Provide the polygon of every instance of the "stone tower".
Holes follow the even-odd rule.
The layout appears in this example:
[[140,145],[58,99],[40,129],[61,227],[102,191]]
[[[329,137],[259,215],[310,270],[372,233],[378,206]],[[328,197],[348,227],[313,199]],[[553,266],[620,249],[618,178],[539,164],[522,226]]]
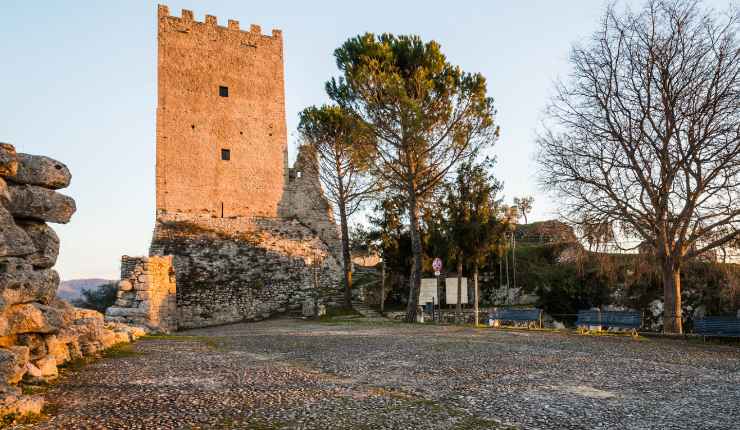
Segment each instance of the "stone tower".
[[228,26],[219,26],[215,16],[206,15],[205,22],[196,22],[191,11],[183,10],[180,18],[170,16],[168,6],[159,5],[158,10],[158,94],[156,140],[156,205],[158,217],[174,213],[218,217],[252,216],[277,217],[277,207],[282,197],[286,174],[287,139],[284,100],[283,43],[281,31],[273,30],[271,36],[263,35],[259,26],[251,25],[249,31],[241,31],[238,21],[228,20]]
[[156,221],[148,257],[123,257],[117,304],[107,312],[110,318],[161,330],[170,330],[263,319],[275,314],[301,309],[306,302],[332,304],[340,292],[339,234],[329,205],[314,174],[315,159],[302,152],[292,170],[287,166],[287,139],[284,100],[283,40],[281,31],[273,30],[271,36],[263,35],[259,26],[251,25],[249,31],[241,31],[238,22],[230,19],[226,27],[218,25],[216,16],[206,15],[204,22],[194,21],[192,11],[183,10],[180,17],[170,16],[167,6],[158,6],[158,94],[156,142]]

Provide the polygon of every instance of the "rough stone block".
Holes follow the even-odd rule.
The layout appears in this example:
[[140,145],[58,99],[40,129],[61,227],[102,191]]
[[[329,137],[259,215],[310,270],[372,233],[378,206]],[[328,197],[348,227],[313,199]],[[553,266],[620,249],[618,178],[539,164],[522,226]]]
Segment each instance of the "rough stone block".
[[0,403],[0,416],[22,416],[32,414],[37,415],[41,414],[44,403],[43,397],[39,395],[34,395],[30,396],[26,395],[12,395],[4,398]]
[[46,343],[42,335],[34,333],[28,333],[26,334],[22,334],[17,336],[17,343],[22,346],[26,346],[29,348],[30,358],[32,360],[36,360],[42,358],[48,354]]
[[54,299],[57,288],[59,284],[59,276],[56,271],[50,269],[29,271],[16,271],[9,267],[15,263],[7,261],[0,263],[0,310],[8,306],[15,304],[34,302],[49,303]]
[[0,257],[19,256],[27,255],[33,253],[36,249],[31,239],[25,231],[16,224],[11,214],[4,206],[0,205]]
[[34,244],[37,251],[26,257],[27,261],[35,267],[44,269],[53,267],[57,260],[60,243],[58,236],[52,228],[45,223],[34,221],[19,221],[18,224],[28,235]]
[[53,356],[50,355],[35,361],[34,364],[40,371],[43,378],[47,381],[49,381],[57,378],[59,374],[57,369],[56,358]]
[[57,365],[61,365],[65,363],[70,360],[70,355],[69,350],[66,343],[61,341],[56,335],[50,335],[45,337],[46,349],[49,355],[54,357]]
[[23,346],[18,346],[5,349],[0,349],[0,383],[15,384],[21,380],[26,371],[26,365],[29,360],[29,351],[27,347]]
[[10,195],[8,186],[6,181],[0,177],[0,206],[6,206],[9,204],[10,200]]
[[1,335],[32,333],[53,333],[58,331],[64,324],[65,320],[63,311],[52,307],[35,303],[21,304],[10,306],[2,315],[0,319],[5,321],[4,327],[0,327]]
[[11,201],[8,208],[11,214],[15,217],[49,222],[66,224],[70,219],[76,210],[75,202],[72,198],[51,190],[32,185],[11,185],[9,188],[11,197]]
[[133,287],[132,283],[128,280],[123,280],[119,281],[118,286],[119,291],[130,291],[134,288]]
[[106,316],[117,317],[128,317],[145,316],[147,312],[145,309],[135,308],[110,307],[106,311]]
[[36,185],[51,189],[60,189],[69,186],[71,179],[71,174],[66,165],[49,157],[17,153],[18,165],[16,175],[7,177],[13,182],[20,184]]
[[17,173],[18,165],[17,154],[15,149],[13,145],[6,143],[0,142],[0,177],[8,177],[13,176]]

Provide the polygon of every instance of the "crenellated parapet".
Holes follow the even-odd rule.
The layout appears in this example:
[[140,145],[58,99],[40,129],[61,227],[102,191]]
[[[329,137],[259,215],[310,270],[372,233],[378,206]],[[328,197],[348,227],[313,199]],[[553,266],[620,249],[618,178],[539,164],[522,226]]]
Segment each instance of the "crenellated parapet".
[[271,36],[262,34],[261,26],[252,23],[248,31],[244,31],[240,29],[240,25],[238,20],[228,19],[226,27],[218,26],[218,17],[211,15],[205,15],[204,22],[195,21],[193,11],[186,9],[182,9],[180,17],[174,16],[170,14],[169,6],[163,5],[158,5],[158,17],[160,22],[165,21],[182,26],[182,30],[189,30],[195,26],[202,25],[213,27],[217,27],[223,30],[238,31],[242,33],[256,35],[268,38],[282,39],[282,31],[278,29],[272,29]]

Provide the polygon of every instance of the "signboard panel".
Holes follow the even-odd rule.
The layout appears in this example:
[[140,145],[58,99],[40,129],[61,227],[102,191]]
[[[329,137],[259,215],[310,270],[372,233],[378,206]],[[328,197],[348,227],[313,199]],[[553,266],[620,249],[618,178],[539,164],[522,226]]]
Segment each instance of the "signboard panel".
[[[450,277],[446,279],[445,290],[446,302],[448,305],[452,305],[457,304],[457,278]],[[463,276],[461,284],[461,303],[464,304],[470,303],[468,301],[468,297],[467,278]]]
[[421,292],[419,300],[419,304],[423,305],[426,303],[434,301],[435,304],[439,304],[437,296],[437,278],[422,278],[421,283]]

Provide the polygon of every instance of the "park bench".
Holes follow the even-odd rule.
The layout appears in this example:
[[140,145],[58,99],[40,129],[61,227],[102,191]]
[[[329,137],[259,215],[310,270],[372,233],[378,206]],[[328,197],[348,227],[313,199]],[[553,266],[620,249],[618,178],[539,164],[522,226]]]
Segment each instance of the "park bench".
[[694,322],[694,332],[704,337],[740,337],[740,319],[732,317],[705,317]]
[[599,331],[603,327],[629,329],[633,335],[637,335],[637,330],[641,327],[642,321],[642,317],[639,312],[627,311],[610,311],[588,310],[582,310],[578,312],[578,318],[576,323],[579,333],[584,333],[588,331],[590,327],[595,326],[599,327]]
[[516,308],[503,308],[501,309],[495,309],[489,313],[489,321],[499,320],[497,321],[521,322],[534,323],[540,328],[542,328],[542,310],[535,308],[522,309]]

